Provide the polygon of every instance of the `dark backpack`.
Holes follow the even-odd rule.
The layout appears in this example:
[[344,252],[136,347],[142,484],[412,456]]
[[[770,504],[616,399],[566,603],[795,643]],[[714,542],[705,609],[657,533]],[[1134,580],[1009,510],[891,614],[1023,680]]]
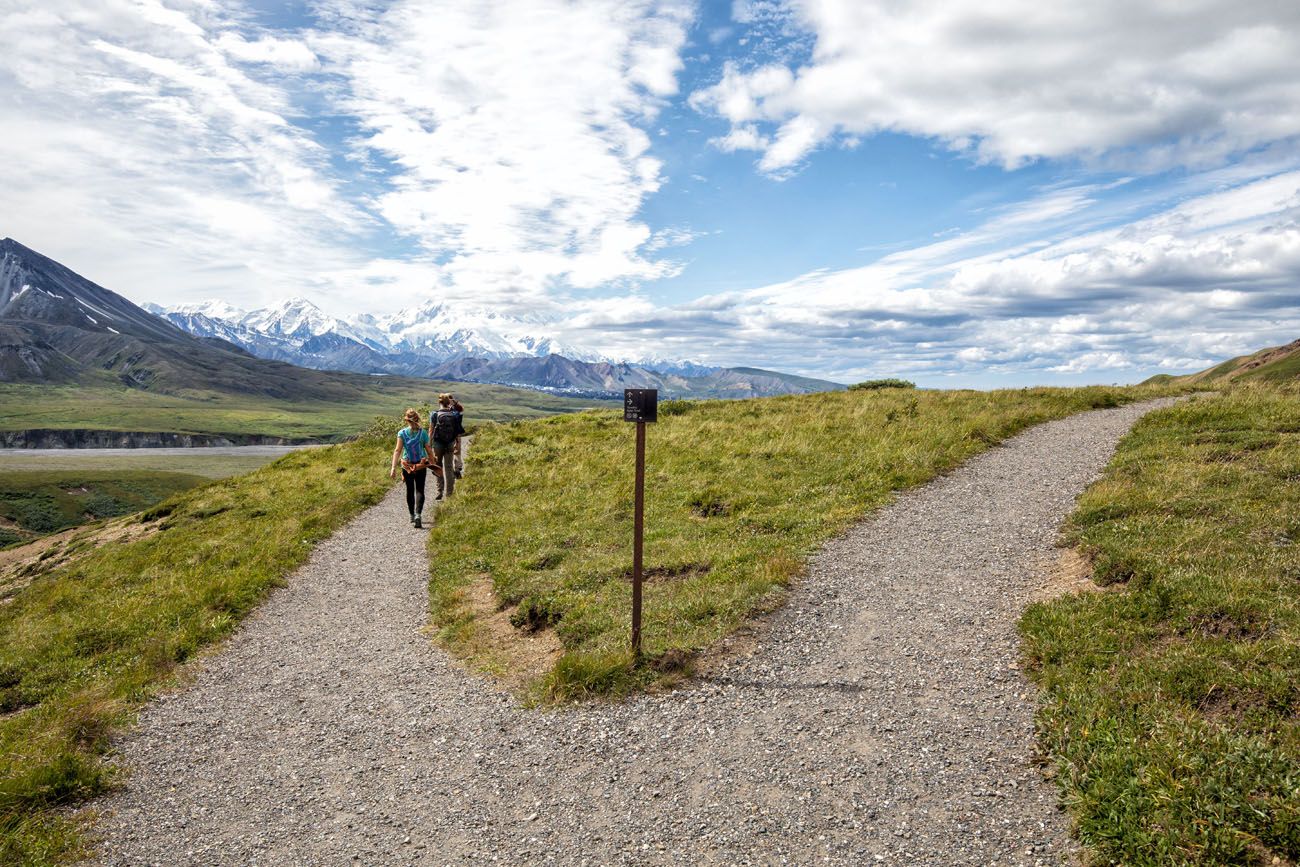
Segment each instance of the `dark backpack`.
[[443,443],[453,443],[459,435],[459,427],[457,415],[453,411],[444,410],[436,413],[434,424],[434,439]]

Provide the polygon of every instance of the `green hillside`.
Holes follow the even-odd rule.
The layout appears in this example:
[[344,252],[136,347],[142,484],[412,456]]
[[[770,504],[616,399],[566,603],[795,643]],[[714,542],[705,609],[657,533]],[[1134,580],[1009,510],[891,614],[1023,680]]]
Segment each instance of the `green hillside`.
[[207,482],[202,476],[168,472],[98,470],[87,468],[82,470],[55,472],[39,471],[17,472],[0,472],[0,547],[25,541],[94,520],[115,517],[138,511],[176,493]]
[[[375,502],[392,486],[386,474],[391,420],[377,427],[375,436],[339,445],[297,451],[248,475],[213,482],[169,498],[138,515],[78,530],[22,563],[0,561],[0,864],[50,864],[73,860],[79,849],[78,819],[65,809],[109,787],[112,768],[101,760],[112,732],[130,721],[135,710],[168,681],[178,665],[228,633],[279,582],[342,523]],[[21,548],[2,552],[11,559]]]
[[[969,392],[838,392],[748,401],[666,403],[649,435],[647,650],[655,665],[634,668],[625,648],[632,427],[606,410],[484,427],[473,453],[473,483],[440,509],[433,532],[432,601],[441,640],[489,668],[499,648],[475,644],[478,624],[462,593],[482,577],[522,629],[550,629],[564,646],[556,666],[535,684],[539,697],[563,699],[596,693],[608,695],[678,676],[693,654],[782,600],[784,588],[818,544],[889,500],[893,491],[923,482],[1035,422],[1152,395],[1141,389],[1088,388]],[[385,469],[396,419],[385,419],[356,441],[293,453],[246,476],[212,482],[164,501],[135,517],[75,532],[39,556],[0,575],[0,863],[40,863],[67,858],[80,844],[78,825],[67,809],[112,785],[111,768],[101,760],[112,735],[199,649],[223,637],[324,538],[391,488]]]
[[1283,384],[1300,380],[1300,339],[1285,345],[1267,348],[1254,353],[1233,358],[1200,372],[1181,376],[1163,374],[1152,377],[1142,384],[1146,385],[1170,384],[1209,385],[1221,385],[1229,383],[1261,382],[1271,384]]

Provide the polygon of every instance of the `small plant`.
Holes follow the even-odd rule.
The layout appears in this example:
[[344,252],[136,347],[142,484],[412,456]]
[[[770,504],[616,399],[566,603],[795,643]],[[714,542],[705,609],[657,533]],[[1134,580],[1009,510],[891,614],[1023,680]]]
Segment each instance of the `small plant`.
[[916,387],[914,382],[896,378],[885,378],[881,379],[869,380],[853,384],[848,386],[849,391],[879,390],[882,389],[913,389]]

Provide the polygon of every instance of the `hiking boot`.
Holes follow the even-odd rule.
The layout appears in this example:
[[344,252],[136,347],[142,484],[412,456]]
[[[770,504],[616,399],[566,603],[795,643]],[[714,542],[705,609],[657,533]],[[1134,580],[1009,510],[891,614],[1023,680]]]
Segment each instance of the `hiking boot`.
[[444,497],[443,493],[439,492],[434,498],[435,501],[439,501],[443,499]]
[[454,471],[454,475],[456,479],[461,479],[463,476],[462,470],[458,469]]
[[414,529],[422,529],[422,525],[421,516],[418,514],[413,517]]
[[412,513],[409,518],[410,522],[414,523],[417,519],[416,514]]

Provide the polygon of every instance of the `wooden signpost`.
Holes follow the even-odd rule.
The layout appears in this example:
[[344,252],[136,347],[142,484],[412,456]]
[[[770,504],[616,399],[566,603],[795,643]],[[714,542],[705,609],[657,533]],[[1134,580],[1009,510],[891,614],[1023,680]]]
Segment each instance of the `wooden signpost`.
[[643,562],[644,500],[645,454],[645,424],[657,422],[657,389],[625,389],[624,420],[636,423],[635,483],[634,488],[634,527],[631,643],[634,657],[639,658],[641,654],[641,629]]

